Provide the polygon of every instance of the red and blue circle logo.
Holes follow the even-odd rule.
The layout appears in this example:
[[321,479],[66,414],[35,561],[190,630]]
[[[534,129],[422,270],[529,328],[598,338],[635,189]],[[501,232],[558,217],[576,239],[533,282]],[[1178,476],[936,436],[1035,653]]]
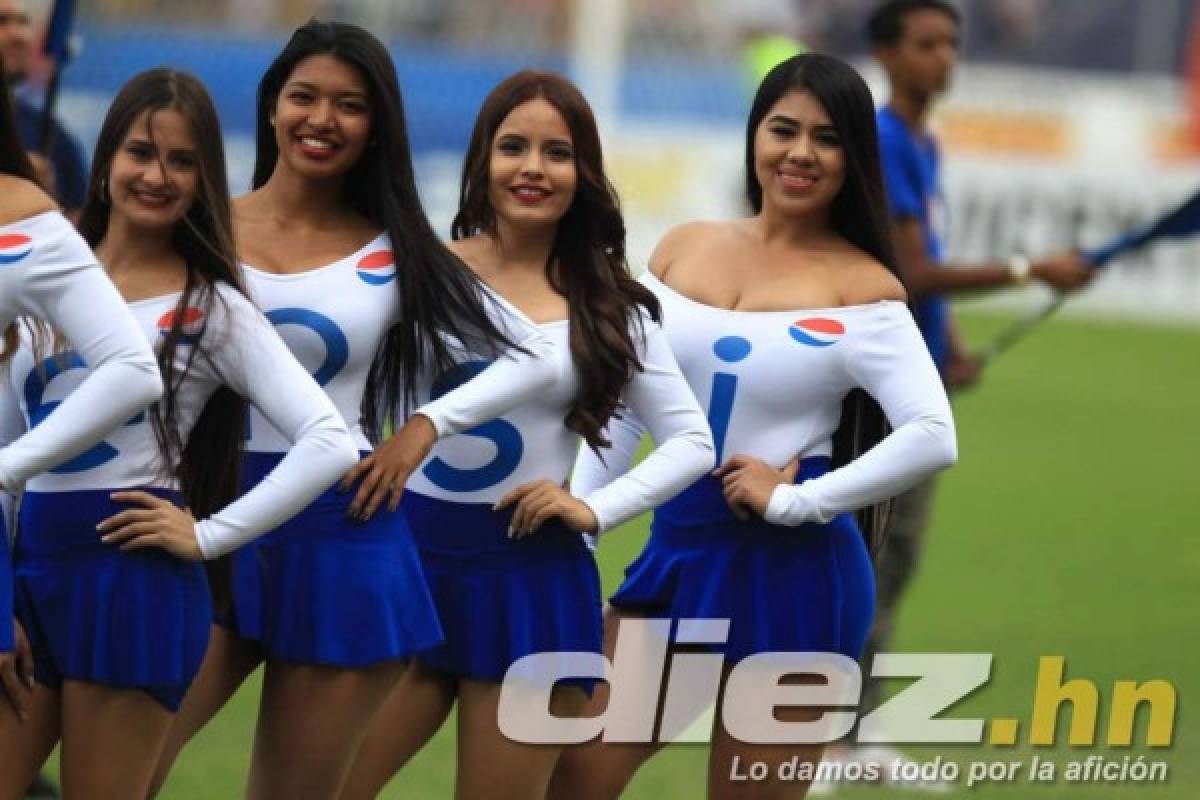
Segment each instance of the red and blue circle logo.
[[[180,344],[195,345],[203,332],[205,325],[205,314],[200,308],[189,307],[184,310],[182,318]],[[173,328],[179,314],[179,310],[172,310],[163,315],[158,321],[157,326],[162,336],[166,336]]]
[[32,252],[33,246],[31,237],[21,234],[0,235],[0,265],[9,265],[20,261],[25,258]]
[[845,326],[839,321],[834,319],[815,317],[798,320],[789,327],[789,333],[794,340],[805,345],[815,347],[828,347],[837,343],[845,333]]
[[367,284],[377,286],[386,284],[395,278],[396,272],[394,253],[390,250],[379,250],[368,254],[359,261],[356,269],[358,277]]

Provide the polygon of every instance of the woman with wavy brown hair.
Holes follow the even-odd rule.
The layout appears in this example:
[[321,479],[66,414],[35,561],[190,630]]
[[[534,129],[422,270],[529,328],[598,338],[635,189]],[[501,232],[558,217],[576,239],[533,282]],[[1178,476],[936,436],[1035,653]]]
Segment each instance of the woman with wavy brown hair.
[[[452,248],[492,289],[558,343],[562,361],[559,381],[540,397],[487,424],[441,442],[411,480],[404,501],[445,635],[445,643],[421,654],[373,723],[342,797],[372,797],[440,727],[457,698],[459,705],[458,797],[542,798],[560,749],[518,743],[503,736],[496,721],[502,682],[547,687],[553,677],[521,659],[534,653],[601,653],[601,593],[595,563],[580,533],[601,533],[664,501],[714,465],[709,429],[662,336],[656,298],[631,277],[625,258],[625,229],[615,193],[605,176],[598,129],[586,100],[570,82],[555,74],[523,71],[498,84],[482,104],[465,161]],[[645,423],[658,446],[639,467],[581,498],[563,487],[581,441],[593,449],[606,445],[602,429],[613,416],[633,413]],[[580,710],[595,681],[583,678],[555,685],[548,702],[556,714]],[[436,395],[487,363],[476,356],[431,383]]]

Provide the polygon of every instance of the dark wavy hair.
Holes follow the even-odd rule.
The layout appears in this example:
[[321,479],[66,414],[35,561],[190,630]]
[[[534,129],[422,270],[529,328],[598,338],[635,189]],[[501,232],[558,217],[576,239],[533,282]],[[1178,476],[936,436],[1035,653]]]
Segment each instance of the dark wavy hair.
[[[808,92],[820,103],[829,116],[845,154],[845,180],[830,208],[830,225],[836,233],[877,260],[903,284],[892,249],[887,212],[874,105],[870,91],[857,71],[835,57],[818,53],[806,53],[789,58],[772,69],[763,80],[753,100],[746,128],[745,158],[747,199],[756,213],[763,209],[763,192],[755,171],[754,135],[769,112],[783,96],[792,91]],[[862,390],[854,390],[845,398],[840,425],[834,435],[834,464],[844,465],[876,444],[891,430],[879,405]],[[873,555],[877,554],[882,543],[889,502],[859,511],[858,519]]]
[[571,355],[579,375],[579,391],[563,422],[595,449],[608,445],[602,430],[619,406],[621,392],[641,365],[631,326],[640,320],[639,305],[657,322],[662,318],[657,298],[631,276],[626,259],[626,231],[617,195],[604,171],[601,143],[593,112],[580,91],[568,80],[556,74],[524,70],[505,79],[488,94],[477,117],[463,166],[459,207],[452,229],[453,238],[459,239],[479,233],[497,234],[495,211],[489,200],[489,170],[496,132],[514,108],[536,98],[543,98],[561,114],[571,135],[578,186],[568,210],[558,222],[545,270],[550,285],[568,301]]
[[[35,172],[24,148],[17,135],[14,103],[10,91],[2,58],[0,58],[0,173],[22,178],[36,183]],[[13,323],[6,327],[1,335],[3,343],[0,353],[0,364],[12,357],[17,347],[17,325]]]
[[218,390],[209,400],[185,442],[179,434],[177,404],[179,387],[196,359],[209,357],[204,335],[189,351],[182,371],[176,368],[175,356],[184,335],[185,309],[198,306],[209,319],[214,303],[220,301],[214,287],[221,281],[245,293],[235,250],[221,128],[212,100],[201,82],[192,75],[167,68],[156,68],[136,75],[117,93],[99,133],[84,203],[77,226],[91,247],[100,244],[107,234],[112,210],[108,182],[115,154],[139,117],[145,112],[148,137],[154,114],[164,110],[176,111],[189,122],[197,150],[197,196],[185,215],[175,226],[171,242],[187,267],[186,282],[170,329],[159,348],[158,358],[165,385],[164,397],[152,409],[152,423],[165,463],[173,470],[189,506],[198,517],[209,516],[237,497],[247,402],[227,387]]
[[512,344],[488,316],[480,283],[471,271],[443,245],[430,224],[418,198],[401,94],[393,62],[385,46],[369,32],[357,25],[313,19],[298,29],[265,72],[258,89],[256,149],[253,188],[263,187],[275,170],[279,151],[270,117],[282,89],[297,64],[314,55],[329,55],[354,68],[366,82],[372,114],[371,141],[361,159],[347,172],[342,187],[343,202],[389,234],[397,265],[396,282],[400,303],[400,319],[383,337],[369,373],[362,407],[364,428],[370,441],[379,441],[393,409],[412,407],[418,376],[426,369],[439,374],[455,364],[449,339],[456,339],[474,352],[493,357]]

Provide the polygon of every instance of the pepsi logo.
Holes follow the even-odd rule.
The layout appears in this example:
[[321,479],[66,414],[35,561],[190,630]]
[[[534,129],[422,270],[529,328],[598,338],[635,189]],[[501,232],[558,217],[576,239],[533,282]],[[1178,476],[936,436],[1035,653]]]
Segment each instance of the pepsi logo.
[[[188,307],[183,312],[180,343],[189,345],[193,345],[197,342],[205,327],[205,314],[200,308]],[[172,310],[163,315],[158,321],[157,326],[161,335],[166,336],[175,325],[179,312],[178,310]]]
[[379,250],[368,254],[359,261],[356,269],[358,277],[366,283],[377,286],[386,284],[395,278],[396,272],[394,255],[391,250]]
[[845,333],[845,326],[837,320],[826,318],[806,318],[794,322],[789,328],[789,333],[794,340],[804,345],[816,347],[829,347],[838,342]]
[[27,257],[33,251],[32,238],[22,234],[0,235],[0,265],[6,265],[16,263]]

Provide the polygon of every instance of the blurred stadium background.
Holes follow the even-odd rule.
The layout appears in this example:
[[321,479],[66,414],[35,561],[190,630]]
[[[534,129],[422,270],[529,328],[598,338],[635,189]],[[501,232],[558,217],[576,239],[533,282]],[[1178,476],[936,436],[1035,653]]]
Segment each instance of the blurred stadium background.
[[[926,562],[902,616],[896,650],[996,653],[993,682],[954,713],[1027,717],[1038,655],[1066,655],[1069,675],[1091,677],[1103,688],[1115,679],[1172,679],[1182,696],[1175,746],[1165,751],[1094,749],[1109,758],[1144,753],[1172,764],[1169,785],[1121,787],[1019,784],[961,792],[963,797],[1188,798],[1200,796],[1200,765],[1186,757],[1200,733],[1188,712],[1200,686],[1196,457],[1200,387],[1200,243],[1159,245],[1117,263],[1059,316],[990,369],[981,386],[956,400],[963,462],[946,477]],[[154,0],[92,0],[79,4],[78,55],[65,72],[60,109],[66,123],[89,150],[111,96],[134,71],[165,63],[193,71],[207,83],[223,116],[235,192],[249,185],[256,81],[293,27],[314,14],[359,22],[391,44],[403,88],[424,199],[439,230],[447,231],[456,200],[459,159],[480,101],[497,80],[526,65],[564,71],[582,84],[601,116],[610,168],[626,208],[634,267],[640,270],[656,238],[676,221],[740,214],[742,127],[753,80],[746,64],[747,42],[764,31],[779,32],[856,62],[878,90],[883,78],[870,62],[862,29],[874,0]],[[966,18],[964,63],[935,120],[945,148],[951,256],[972,261],[1096,244],[1162,211],[1200,186],[1200,3],[1193,0],[959,0]],[[164,797],[237,797],[249,758],[255,698],[251,687],[185,755]],[[653,761],[631,790],[631,797],[692,798],[702,794],[703,749],[682,748]],[[449,797],[452,790],[453,731],[450,726],[389,789],[389,797]],[[983,342],[1040,294],[1033,288],[960,304],[971,340]],[[609,589],[646,536],[644,519],[609,537],[599,554]],[[1033,750],[984,747],[913,750],[915,755],[969,761],[1027,757]],[[1061,761],[1094,752],[1062,745],[1050,752]],[[886,791],[844,789],[846,797],[887,797]],[[42,20],[50,0],[31,4]]]

